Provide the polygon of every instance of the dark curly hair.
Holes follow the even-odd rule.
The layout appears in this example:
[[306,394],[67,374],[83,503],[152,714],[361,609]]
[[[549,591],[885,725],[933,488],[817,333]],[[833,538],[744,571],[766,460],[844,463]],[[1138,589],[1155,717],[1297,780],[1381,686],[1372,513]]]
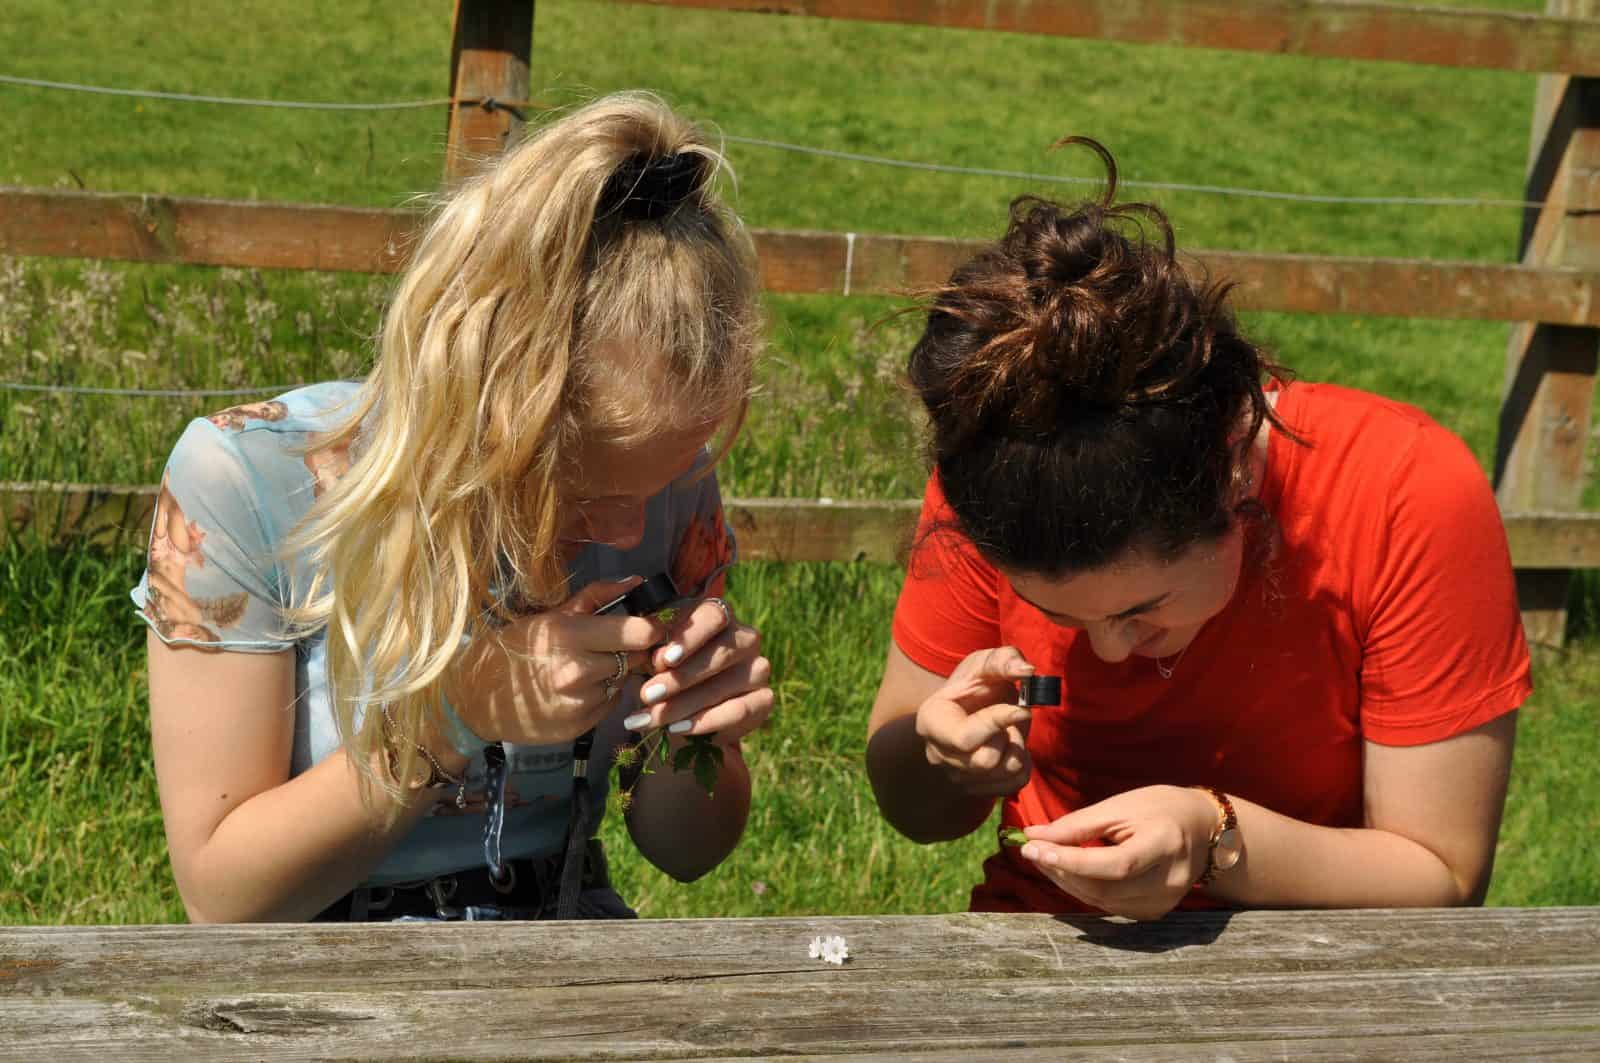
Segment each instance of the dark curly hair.
[[1061,141],[1095,150],[1107,167],[1104,196],[1070,207],[1031,196],[1014,200],[1005,236],[964,264],[928,299],[926,329],[910,354],[908,373],[929,414],[931,459],[959,530],[999,567],[1056,577],[1098,568],[1135,550],[1164,561],[1226,533],[1253,504],[1241,503],[1237,483],[1244,452],[1264,421],[1296,439],[1274,415],[1263,382],[1292,376],[1241,333],[1226,301],[1232,284],[1192,279],[1177,260],[1173,230],[1164,212],[1149,203],[1114,204],[1117,166],[1109,152],[1093,139],[1074,137]]

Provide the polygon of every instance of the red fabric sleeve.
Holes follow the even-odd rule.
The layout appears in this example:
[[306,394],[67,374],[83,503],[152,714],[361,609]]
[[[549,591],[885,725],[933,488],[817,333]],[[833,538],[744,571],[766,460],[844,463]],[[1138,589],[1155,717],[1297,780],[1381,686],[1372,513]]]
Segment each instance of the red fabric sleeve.
[[929,478],[905,581],[894,614],[892,633],[896,644],[912,661],[931,672],[948,676],[969,653],[1001,644],[998,617],[999,572],[981,558],[974,547],[954,526],[954,516],[947,506],[935,475]]
[[1420,427],[1397,461],[1388,487],[1387,530],[1379,542],[1374,580],[1364,596],[1368,602],[1362,670],[1362,729],[1366,739],[1388,745],[1420,745],[1464,733],[1520,705],[1532,691],[1529,655],[1522,628],[1506,536],[1493,494],[1479,465],[1463,443],[1448,431],[1431,424]]

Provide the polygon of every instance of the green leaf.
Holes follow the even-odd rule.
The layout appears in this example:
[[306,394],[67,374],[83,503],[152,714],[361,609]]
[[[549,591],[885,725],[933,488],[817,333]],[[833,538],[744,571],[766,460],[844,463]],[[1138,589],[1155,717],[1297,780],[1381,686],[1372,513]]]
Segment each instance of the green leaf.
[[696,747],[691,744],[686,744],[678,749],[673,759],[673,766],[675,771],[682,771],[689,767],[696,760]]
[[998,831],[999,841],[1003,846],[1020,847],[1027,843],[1028,839],[1022,828],[1012,827],[1001,827]]
[[713,795],[718,774],[718,767],[714,758],[702,755],[696,757],[694,761],[694,769],[696,780],[709,795]]

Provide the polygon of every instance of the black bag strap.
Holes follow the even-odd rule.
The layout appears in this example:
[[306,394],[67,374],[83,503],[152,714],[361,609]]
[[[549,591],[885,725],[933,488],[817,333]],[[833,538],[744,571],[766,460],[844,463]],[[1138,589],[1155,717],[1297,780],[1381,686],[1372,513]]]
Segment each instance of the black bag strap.
[[590,785],[588,777],[588,766],[595,735],[592,729],[573,742],[573,787],[569,828],[561,872],[556,915],[556,919],[573,919],[576,915],[579,895],[581,891],[583,869],[587,852],[590,800]]

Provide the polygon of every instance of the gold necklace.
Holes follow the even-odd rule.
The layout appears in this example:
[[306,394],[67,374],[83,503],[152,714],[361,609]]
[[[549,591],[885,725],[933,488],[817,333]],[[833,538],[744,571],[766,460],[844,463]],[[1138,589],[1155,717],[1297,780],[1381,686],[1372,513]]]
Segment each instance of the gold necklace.
[[1189,647],[1187,644],[1174,659],[1171,665],[1166,665],[1160,657],[1155,658],[1156,667],[1162,679],[1169,680],[1173,677],[1174,672]]

